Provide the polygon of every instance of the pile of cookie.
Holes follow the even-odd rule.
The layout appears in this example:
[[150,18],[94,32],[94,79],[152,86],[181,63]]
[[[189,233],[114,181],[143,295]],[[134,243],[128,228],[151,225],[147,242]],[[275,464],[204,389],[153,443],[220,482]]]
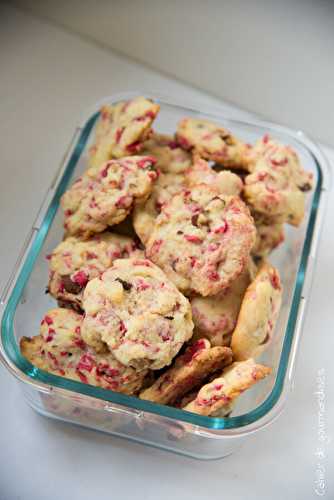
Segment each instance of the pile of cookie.
[[65,237],[49,256],[49,292],[58,302],[58,307],[48,311],[42,320],[39,336],[21,339],[21,351],[30,362],[39,368],[60,376],[207,416],[229,415],[234,400],[245,390],[269,374],[272,368],[258,364],[255,360],[271,342],[281,303],[282,288],[278,271],[266,259],[270,252],[284,241],[284,224],[300,225],[304,215],[305,192],[312,188],[312,174],[304,171],[295,152],[266,135],[253,145],[246,144],[222,127],[203,119],[185,118],[179,123],[174,137],[156,133],[151,127],[159,111],[159,105],[141,96],[129,101],[102,107],[96,129],[95,141],[89,152],[87,169],[62,197]]

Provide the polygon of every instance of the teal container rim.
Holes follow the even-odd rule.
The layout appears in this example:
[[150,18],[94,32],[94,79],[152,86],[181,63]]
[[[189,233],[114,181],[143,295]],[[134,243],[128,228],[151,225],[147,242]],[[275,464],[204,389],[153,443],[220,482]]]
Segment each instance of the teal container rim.
[[[175,420],[185,422],[212,430],[237,429],[252,424],[268,414],[274,407],[282,395],[292,345],[308,260],[312,243],[317,214],[323,186],[323,173],[317,158],[304,142],[299,140],[295,132],[292,137],[303,146],[307,148],[315,163],[318,175],[310,212],[308,225],[297,276],[293,299],[283,343],[281,355],[274,386],[265,401],[252,411],[242,415],[222,418],[202,416],[179,409],[142,400],[136,397],[122,394],[109,390],[100,388],[51,374],[35,367],[22,356],[16,341],[13,326],[15,312],[20,299],[53,220],[59,207],[60,199],[66,188],[99,114],[97,111],[87,121],[81,130],[80,134],[40,226],[34,235],[30,248],[4,310],[1,323],[1,337],[4,357],[33,382],[40,383],[124,406],[134,409],[166,417]],[[233,122],[250,126],[258,126],[276,130],[272,124],[258,121],[253,123],[239,120]],[[175,105],[167,100],[160,99],[161,103]],[[192,107],[192,111],[200,111]],[[281,128],[284,132],[288,130]]]

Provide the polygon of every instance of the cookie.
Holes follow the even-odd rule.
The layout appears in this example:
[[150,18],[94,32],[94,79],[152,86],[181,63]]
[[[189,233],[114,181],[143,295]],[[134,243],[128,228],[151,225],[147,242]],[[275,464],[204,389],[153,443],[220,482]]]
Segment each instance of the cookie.
[[146,244],[153,230],[155,221],[164,205],[169,202],[173,195],[181,191],[185,183],[185,179],[183,174],[166,174],[162,173],[159,176],[153,187],[152,192],[147,201],[141,204],[137,204],[133,213],[133,222],[136,233],[144,245]]
[[33,365],[48,372],[88,384],[127,394],[135,394],[140,390],[147,374],[145,370],[139,371],[123,365],[108,351],[97,353],[85,344],[81,335],[82,316],[71,310],[58,308],[48,311],[41,322],[40,335],[32,338],[23,337],[20,342],[21,352]]
[[[234,406],[234,402],[231,402],[219,408],[211,414],[210,415],[211,417],[215,417],[222,418],[230,416],[230,415],[233,410]],[[174,406],[178,408],[183,408],[191,402],[196,399],[197,393],[198,395],[198,390],[194,390],[196,391],[192,391],[187,394],[173,405]]]
[[274,222],[272,223],[266,220],[253,214],[256,230],[256,241],[254,246],[252,250],[252,254],[254,257],[263,258],[267,257],[270,253],[282,243],[284,242],[285,237],[283,224]]
[[243,297],[248,286],[255,276],[256,271],[256,267],[251,260],[249,264],[246,268],[229,287],[225,289],[217,295],[205,297],[198,296],[194,296],[190,299],[192,310],[192,315],[195,327],[194,338],[206,337],[213,346],[226,346],[230,345],[231,335],[236,325],[238,315]]
[[112,106],[106,105],[101,108],[100,115],[96,128],[96,135],[95,142],[89,151],[90,155],[89,164],[90,168],[94,170],[99,169],[102,164],[114,158],[120,158],[134,154],[140,153],[144,143],[151,131],[151,126],[159,111],[159,105],[154,103],[150,100],[143,97],[138,97],[126,102],[121,102]]
[[98,350],[107,346],[116,358],[125,365],[140,368],[160,369],[170,364],[173,358],[179,351],[185,341],[189,340],[193,332],[193,323],[191,317],[191,308],[188,301],[168,279],[160,269],[147,259],[122,259],[114,262],[112,267],[96,279],[91,280],[87,285],[84,292],[83,305],[85,316],[83,323],[82,333],[84,340]]
[[157,177],[157,173],[153,167],[155,160],[150,157],[133,156],[107,162],[92,176],[87,174],[78,179],[63,196],[61,202],[65,216],[64,228],[69,235],[75,235],[87,238],[92,234],[104,231],[107,227],[117,224],[124,220],[131,211],[135,203],[145,201],[152,190],[153,184]]
[[142,154],[152,156],[157,159],[156,167],[160,172],[168,174],[181,174],[185,172],[187,168],[189,168],[192,162],[192,158],[190,153],[181,148],[172,136],[158,134],[154,132],[150,135],[149,139],[145,141],[143,145]]
[[169,369],[155,381],[153,385],[140,393],[139,398],[161,404],[172,404],[192,389],[197,387],[211,374],[221,369],[232,362],[232,351],[226,347],[211,347],[209,341],[205,339],[200,339],[192,345],[187,348],[183,354],[177,357]]
[[52,296],[61,301],[81,307],[83,291],[88,281],[98,276],[111,266],[113,261],[120,258],[127,258],[130,256],[136,256],[142,258],[144,255],[142,251],[138,249],[136,242],[132,239],[109,232],[105,232],[94,236],[87,240],[83,240],[74,236],[68,237],[59,244],[48,257],[49,263],[49,283],[48,290]]
[[219,195],[216,190],[205,185],[199,185],[189,190],[184,190],[172,198],[170,202],[163,206],[159,215],[155,222],[154,227],[146,246],[146,255],[165,271],[170,280],[174,282],[179,289],[185,293],[196,292],[203,296],[214,295],[226,288],[240,275],[248,261],[250,251],[255,241],[255,227],[248,209],[239,197],[232,197]]
[[214,416],[226,409],[230,412],[230,406],[239,395],[260,380],[272,373],[270,368],[262,365],[256,364],[252,358],[246,361],[236,362],[224,369],[220,377],[205,385],[200,389],[195,399],[184,406],[184,410],[205,416]]
[[209,165],[207,161],[195,155],[194,156],[193,164],[189,167],[185,173],[186,178],[186,182],[189,187],[192,187],[198,184],[205,184],[217,189],[220,194],[226,195],[237,196],[241,193],[243,186],[243,182],[239,176],[227,170],[217,172]]
[[274,329],[279,313],[282,297],[282,288],[278,271],[274,267],[267,263],[262,263],[254,280],[247,289],[241,305],[236,327],[232,335],[231,345],[234,357],[238,361],[259,356],[268,345],[272,337]]
[[282,223],[286,222],[295,226],[299,226],[303,219],[305,210],[305,191],[312,189],[312,173],[303,170],[296,153],[290,146],[283,145],[265,135],[262,139],[257,142],[253,149],[253,160],[251,168],[251,174],[245,177],[244,197],[253,210],[271,218],[275,218],[276,223]]
[[248,169],[248,161],[244,160],[250,146],[244,143],[231,134],[228,130],[218,125],[207,120],[202,119],[184,118],[178,124],[176,136],[178,143],[186,150],[194,150],[201,157],[208,160],[213,161],[229,168],[244,168]]

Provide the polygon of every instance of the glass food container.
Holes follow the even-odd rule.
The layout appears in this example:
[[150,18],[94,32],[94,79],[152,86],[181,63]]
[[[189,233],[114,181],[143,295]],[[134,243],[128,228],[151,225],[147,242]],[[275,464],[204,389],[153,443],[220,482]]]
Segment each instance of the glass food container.
[[88,149],[91,145],[100,106],[126,100],[142,94],[138,92],[113,96],[98,103],[92,112],[76,130],[68,151],[46,194],[43,204],[27,238],[16,266],[1,298],[1,331],[0,354],[1,361],[18,380],[28,403],[40,414],[200,459],[212,459],[224,457],[237,449],[250,435],[272,422],[281,412],[292,387],[294,369],[305,310],[307,306],[316,251],[329,183],[329,172],[326,160],[316,145],[303,134],[274,124],[256,120],[245,122],[229,118],[215,112],[178,104],[172,99],[145,94],[159,103],[162,108],[154,125],[156,132],[173,134],[180,119],[187,116],[207,118],[225,126],[241,139],[253,143],[266,132],[285,144],[290,144],[297,152],[305,169],[313,172],[315,181],[313,191],[307,194],[306,216],[301,226],[297,228],[286,226],[286,242],[270,255],[270,260],[280,271],[284,290],[282,306],[272,343],[259,361],[273,368],[273,374],[239,397],[230,416],[226,418],[200,416],[185,411],[70,380],[37,369],[21,356],[19,348],[20,337],[38,335],[41,318],[48,309],[55,306],[55,301],[45,293],[48,277],[48,265],[45,258],[63,238],[62,220],[63,215],[59,205],[60,197],[75,178],[81,174],[86,166]]

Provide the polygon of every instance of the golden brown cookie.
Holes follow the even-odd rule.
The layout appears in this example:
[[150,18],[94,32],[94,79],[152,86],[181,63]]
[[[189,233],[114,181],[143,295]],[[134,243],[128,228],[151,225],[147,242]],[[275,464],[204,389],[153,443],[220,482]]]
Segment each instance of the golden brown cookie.
[[252,155],[253,159],[251,167],[251,174],[245,177],[244,196],[254,211],[261,213],[270,218],[275,218],[276,223],[281,223],[286,222],[295,226],[299,226],[303,219],[305,208],[305,191],[312,189],[312,173],[303,170],[297,155],[291,147],[283,145],[265,135],[262,139],[257,142],[252,151]]
[[231,171],[225,170],[217,172],[211,167],[207,161],[201,158],[195,153],[192,165],[187,170],[185,173],[185,179],[186,183],[190,188],[198,184],[206,184],[216,189],[220,194],[234,196],[240,195],[243,187],[243,183],[240,177]]
[[216,372],[232,362],[232,351],[226,347],[211,347],[210,342],[206,339],[200,339],[186,349],[184,353],[175,359],[171,368],[170,368],[154,382],[154,384],[140,393],[140,398],[162,404],[172,404],[193,388],[197,387],[212,373]]
[[272,369],[262,365],[256,364],[252,358],[246,361],[236,362],[224,369],[220,377],[205,385],[200,389],[195,399],[184,406],[183,410],[206,416],[216,416],[218,411],[220,413],[225,409],[230,410],[230,405],[239,395],[257,382],[270,374]]
[[248,209],[239,197],[223,196],[211,187],[202,184],[176,194],[170,201],[162,207],[161,212],[155,222],[154,228],[146,245],[146,255],[154,262],[159,265],[180,290],[186,293],[196,292],[204,296],[217,294],[224,288],[228,287],[243,271],[248,261],[251,249],[255,241],[255,227]]
[[144,203],[138,204],[136,206],[133,213],[133,222],[136,233],[144,245],[146,244],[153,230],[156,218],[157,218],[161,211],[162,207],[166,205],[176,193],[180,192],[185,186],[185,179],[183,174],[162,173],[159,176],[153,187],[152,191],[148,199]]
[[156,167],[161,173],[170,174],[182,174],[190,166],[192,161],[191,154],[180,147],[172,136],[164,135],[153,132],[148,139],[144,142],[141,154],[152,156],[157,159]]
[[282,243],[283,243],[285,238],[284,227],[282,223],[271,222],[266,220],[262,220],[264,217],[259,217],[253,214],[256,230],[256,241],[254,246],[252,250],[252,254],[254,257],[263,258],[267,257],[270,253]]
[[247,289],[241,305],[236,327],[232,334],[231,346],[235,360],[244,360],[253,357],[258,357],[268,345],[272,337],[275,325],[279,314],[282,297],[282,288],[278,271],[268,263],[262,263],[254,280]]
[[154,169],[155,160],[150,157],[131,156],[117,160],[112,160],[103,165],[92,175],[88,172],[76,181],[72,186],[62,197],[61,203],[64,210],[65,219],[64,226],[68,234],[87,238],[92,234],[104,231],[107,227],[117,224],[124,220],[131,211],[136,203],[145,202],[152,190],[154,182],[157,178],[157,173]]
[[193,323],[191,317],[191,308],[189,302],[168,279],[161,269],[146,259],[121,259],[114,262],[112,267],[98,278],[91,280],[87,285],[84,292],[83,305],[85,316],[83,323],[82,334],[85,341],[96,349],[100,349],[107,345],[111,352],[121,363],[138,368],[160,369],[170,364],[185,342],[191,338],[193,331]]
[[148,370],[138,371],[130,367],[126,367],[117,361],[109,351],[97,353],[86,345],[81,335],[82,316],[71,310],[60,308],[49,310],[41,322],[40,335],[32,338],[23,337],[20,342],[21,353],[35,366],[51,373],[92,385],[128,394],[135,394],[142,387]]
[[195,327],[194,338],[206,337],[213,346],[229,346],[231,341],[231,335],[236,325],[237,319],[245,292],[248,286],[255,276],[256,272],[256,267],[250,258],[249,263],[244,271],[236,279],[230,286],[215,296],[202,297],[198,295],[191,297],[190,301],[192,309],[192,314]]
[[200,156],[205,159],[210,160],[230,168],[243,168],[248,169],[248,161],[245,160],[250,146],[244,143],[231,134],[228,130],[218,125],[207,120],[201,119],[185,118],[178,123],[176,136],[179,143],[186,150],[194,150]]
[[90,149],[90,156],[89,165],[92,170],[99,169],[101,165],[113,158],[119,158],[139,153],[143,147],[143,143],[147,138],[151,131],[151,127],[152,123],[156,117],[160,107],[150,100],[143,97],[137,97],[126,102],[121,102],[112,106],[106,105],[101,108],[100,115],[96,128],[96,135],[95,142]]
[[86,240],[73,236],[65,238],[48,256],[49,264],[49,283],[48,290],[52,296],[61,301],[81,307],[83,291],[88,281],[98,276],[111,266],[113,261],[120,258],[128,258],[132,255],[141,258],[145,255],[138,247],[136,242],[130,238],[109,232],[105,232],[94,236]]

